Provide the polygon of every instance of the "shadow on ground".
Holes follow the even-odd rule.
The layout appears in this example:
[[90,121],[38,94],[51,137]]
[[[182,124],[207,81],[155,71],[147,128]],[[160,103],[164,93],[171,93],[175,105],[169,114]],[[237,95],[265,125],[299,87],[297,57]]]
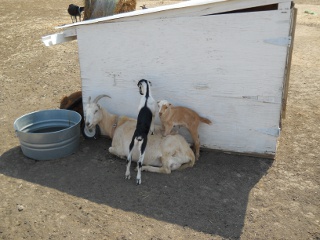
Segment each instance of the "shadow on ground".
[[226,238],[239,238],[244,224],[249,193],[254,186],[268,170],[272,164],[273,160],[232,155],[214,152],[202,152],[200,159],[193,168],[174,172],[170,175],[143,172],[141,186],[135,186],[135,172],[132,172],[132,180],[124,180],[125,168],[125,161],[109,154],[108,149],[111,140],[100,139],[92,141],[81,141],[80,148],[78,152],[66,158],[48,161],[34,161],[24,157],[19,146],[4,153],[0,159],[0,173],[9,176],[56,189],[60,191],[98,203],[107,205],[115,208],[138,213],[159,220],[188,227],[195,230],[211,234],[216,234]]

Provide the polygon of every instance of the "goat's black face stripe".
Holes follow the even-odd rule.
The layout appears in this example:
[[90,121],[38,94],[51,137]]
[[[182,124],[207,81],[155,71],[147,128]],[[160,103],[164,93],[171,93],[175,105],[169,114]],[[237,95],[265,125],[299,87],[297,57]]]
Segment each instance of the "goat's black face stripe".
[[[138,82],[138,86],[141,87],[143,86],[141,86],[143,81],[144,83],[145,81],[146,87],[146,91],[145,95],[148,100],[149,96],[149,82],[147,80],[143,79],[142,79]],[[141,89],[140,92],[141,94]]]
[[146,93],[146,97],[148,100],[149,96],[149,83],[146,81],[145,81],[147,86],[145,87],[147,88]]
[[[146,96],[145,106],[147,106],[147,102],[150,95],[149,94],[149,82],[147,80],[143,79],[139,81],[140,84],[140,81],[142,86],[142,82],[145,82],[146,86],[146,87],[145,98]],[[141,94],[141,91],[140,92]]]

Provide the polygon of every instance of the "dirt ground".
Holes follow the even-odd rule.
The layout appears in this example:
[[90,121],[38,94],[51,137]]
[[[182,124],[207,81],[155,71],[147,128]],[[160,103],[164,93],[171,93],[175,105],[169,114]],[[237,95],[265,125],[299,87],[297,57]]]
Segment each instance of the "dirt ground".
[[[53,161],[33,161],[23,156],[13,129],[13,120],[26,113],[42,109],[58,108],[61,97],[81,89],[77,47],[77,41],[46,48],[40,40],[42,36],[55,33],[54,27],[71,22],[66,10],[69,3],[63,0],[50,1],[30,0],[2,0],[0,6],[0,70],[0,133],[3,137],[0,148],[0,239],[199,239],[320,239],[320,191],[319,186],[320,124],[320,4],[319,0],[295,1],[298,12],[286,116],[283,121],[278,150],[275,160],[203,151],[200,159],[193,168],[174,172],[170,175],[143,173],[144,183],[137,188],[133,182],[124,181],[125,161],[108,154],[109,140],[103,138],[93,141],[81,140],[79,151],[71,156]],[[148,7],[170,3],[170,1],[139,1],[138,7],[145,3]],[[81,5],[81,1],[72,2]]]

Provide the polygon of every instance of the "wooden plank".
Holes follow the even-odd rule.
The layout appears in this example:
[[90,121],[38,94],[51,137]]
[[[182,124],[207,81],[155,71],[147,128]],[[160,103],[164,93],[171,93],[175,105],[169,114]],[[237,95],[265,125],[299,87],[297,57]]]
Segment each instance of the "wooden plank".
[[287,54],[287,47],[267,43],[263,40],[287,36],[290,25],[290,12],[276,11],[219,15],[201,17],[166,19],[80,26],[77,31],[84,103],[91,96],[106,93],[113,98],[101,100],[101,104],[113,113],[136,117],[140,97],[136,84],[142,77],[152,81],[152,93],[156,100],[167,99],[174,104],[190,107],[214,122],[211,126],[202,124],[199,130],[201,143],[203,147],[235,152],[249,152],[270,155],[275,155],[278,136],[284,72]]
[[64,37],[76,37],[77,35],[76,28],[72,28],[64,30],[63,35],[64,33]]
[[291,44],[288,51],[288,56],[287,60],[285,77],[283,89],[282,106],[281,114],[280,125],[281,127],[281,119],[286,117],[286,108],[288,93],[289,88],[289,84],[291,65],[292,57],[294,40],[296,24],[297,14],[297,8],[293,8],[292,11],[292,16],[290,32],[291,40]]
[[70,36],[65,36],[64,32],[60,33],[44,36],[42,38],[42,42],[47,46],[51,46],[62,43],[75,40],[76,39],[77,39],[76,35]]
[[244,156],[248,156],[258,158],[262,158],[275,159],[276,154],[261,153],[249,152],[240,152],[242,153],[230,151],[219,150],[207,148],[201,148],[204,149],[206,151],[217,152],[221,152],[227,154],[237,155]]

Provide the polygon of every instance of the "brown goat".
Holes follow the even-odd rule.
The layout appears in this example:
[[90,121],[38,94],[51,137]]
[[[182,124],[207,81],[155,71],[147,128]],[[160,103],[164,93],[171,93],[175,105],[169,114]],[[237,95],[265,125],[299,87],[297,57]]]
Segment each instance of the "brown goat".
[[71,110],[78,112],[82,117],[81,123],[81,127],[84,126],[84,119],[82,99],[82,91],[78,91],[73,93],[68,96],[63,97],[60,102],[60,109],[64,109]]
[[195,152],[196,160],[198,160],[200,155],[200,141],[198,133],[198,129],[200,122],[208,124],[213,123],[209,119],[199,116],[196,112],[189,108],[178,106],[174,106],[166,100],[162,100],[158,102],[159,110],[159,116],[163,127],[164,133],[164,137],[170,134],[172,129],[175,125],[178,126],[182,126],[188,129],[193,139]]

